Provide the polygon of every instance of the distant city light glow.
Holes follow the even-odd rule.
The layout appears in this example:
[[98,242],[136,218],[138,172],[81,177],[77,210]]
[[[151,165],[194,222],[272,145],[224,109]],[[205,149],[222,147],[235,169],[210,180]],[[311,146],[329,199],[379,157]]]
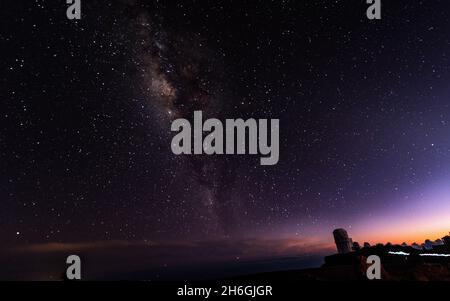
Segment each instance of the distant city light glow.
[[423,254],[418,254],[421,256],[426,256],[441,257],[450,257],[450,254],[441,254],[429,253],[425,253]]
[[[419,256],[423,256],[438,257],[450,257],[450,254],[446,254],[428,253],[422,253],[424,254],[419,254]],[[394,255],[398,255],[409,256],[410,254],[411,253],[401,252],[403,251],[396,252],[390,251],[387,253]]]
[[398,252],[394,252],[390,251],[388,252],[389,254],[398,255],[409,256],[410,254],[411,253],[401,252],[403,251]]

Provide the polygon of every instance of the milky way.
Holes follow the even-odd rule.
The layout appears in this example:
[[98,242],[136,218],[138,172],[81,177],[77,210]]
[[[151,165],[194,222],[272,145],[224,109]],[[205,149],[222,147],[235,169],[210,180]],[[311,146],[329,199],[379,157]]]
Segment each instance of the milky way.
[[[224,63],[219,54],[208,48],[207,41],[203,38],[201,33],[195,33],[187,31],[178,32],[169,26],[159,17],[151,14],[148,7],[133,4],[133,16],[130,20],[130,32],[132,44],[132,59],[136,67],[136,78],[138,90],[143,98],[149,101],[149,107],[162,132],[168,133],[169,123],[178,118],[192,119],[194,111],[201,110],[207,118],[219,118],[226,115],[228,103],[232,101],[226,82]],[[221,235],[227,235],[234,217],[230,214],[230,208],[235,205],[229,198],[228,187],[233,181],[234,174],[226,160],[205,156],[198,156],[189,158],[174,158],[180,165],[174,181],[186,185],[192,193],[190,197],[197,213],[202,220],[204,234]],[[184,178],[184,181],[177,178]]]
[[[0,138],[0,236],[6,245],[43,250],[35,245],[100,245],[104,241],[113,241],[115,245],[160,245],[169,240],[171,246],[206,246],[210,253],[224,245],[241,247],[248,257],[276,241],[284,241],[279,255],[299,241],[295,248],[316,250],[332,243],[332,229],[345,227],[355,239],[373,241],[423,239],[428,233],[433,240],[446,233],[444,219],[450,217],[447,188],[450,177],[450,92],[448,84],[450,78],[449,3],[445,1],[384,1],[382,21],[367,21],[365,1],[125,1],[83,1],[83,18],[78,21],[66,20],[66,5],[40,1],[12,1],[2,12],[0,87],[2,103]],[[202,110],[205,118],[263,118],[280,120],[280,161],[275,167],[260,166],[258,156],[176,156],[170,151],[171,122],[178,117],[192,119],[194,110]],[[413,230],[426,229],[418,235]]]

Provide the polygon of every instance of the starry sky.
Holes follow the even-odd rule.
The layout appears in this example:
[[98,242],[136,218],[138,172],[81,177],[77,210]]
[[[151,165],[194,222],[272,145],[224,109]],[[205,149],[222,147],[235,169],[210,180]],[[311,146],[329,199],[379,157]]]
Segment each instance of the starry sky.
[[[31,251],[64,250],[102,246],[163,246],[165,250],[183,247],[209,250],[204,257],[217,258],[221,250],[232,258],[282,255],[333,250],[332,229],[345,227],[356,241],[408,243],[439,238],[450,230],[450,19],[450,4],[445,1],[383,1],[382,20],[367,20],[365,1],[137,1],[82,1],[82,20],[67,20],[65,1],[37,1],[2,1],[0,24],[0,92],[2,103],[0,137],[0,238],[3,246]],[[280,160],[276,166],[260,166],[258,156],[176,156],[170,151],[171,122],[177,118],[192,119],[194,110],[202,110],[206,118],[275,118],[280,120]]]

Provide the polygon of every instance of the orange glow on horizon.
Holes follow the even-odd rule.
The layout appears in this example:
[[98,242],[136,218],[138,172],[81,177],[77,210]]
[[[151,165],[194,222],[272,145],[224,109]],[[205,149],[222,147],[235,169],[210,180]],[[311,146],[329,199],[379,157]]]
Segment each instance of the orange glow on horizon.
[[440,239],[449,234],[450,228],[448,221],[450,221],[450,216],[448,219],[442,220],[437,219],[429,223],[405,221],[403,222],[388,222],[384,225],[377,225],[370,229],[361,231],[355,231],[354,235],[352,236],[354,241],[362,242],[366,241],[372,244],[390,242],[393,244],[400,244],[404,242],[411,244],[415,242],[419,244],[423,243],[426,239],[435,240]]

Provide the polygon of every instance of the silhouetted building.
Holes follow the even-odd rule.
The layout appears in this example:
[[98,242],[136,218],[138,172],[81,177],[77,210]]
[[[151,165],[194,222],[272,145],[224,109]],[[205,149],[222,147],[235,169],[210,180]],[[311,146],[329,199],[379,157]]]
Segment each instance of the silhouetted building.
[[415,242],[411,245],[412,247],[413,248],[417,250],[422,250],[422,247]]
[[352,242],[348,235],[347,231],[343,229],[337,229],[333,231],[333,234],[337,249],[339,254],[351,253],[352,249]]
[[361,249],[360,244],[357,242],[353,242],[353,247],[351,248],[355,251],[357,251]]
[[450,235],[448,235],[444,237],[443,236],[442,241],[443,241],[445,245],[450,246]]
[[434,242],[434,246],[439,246],[444,245],[444,242],[440,239],[438,239]]
[[423,245],[423,248],[426,250],[432,250],[434,245],[434,242],[430,241],[432,240],[426,239]]

